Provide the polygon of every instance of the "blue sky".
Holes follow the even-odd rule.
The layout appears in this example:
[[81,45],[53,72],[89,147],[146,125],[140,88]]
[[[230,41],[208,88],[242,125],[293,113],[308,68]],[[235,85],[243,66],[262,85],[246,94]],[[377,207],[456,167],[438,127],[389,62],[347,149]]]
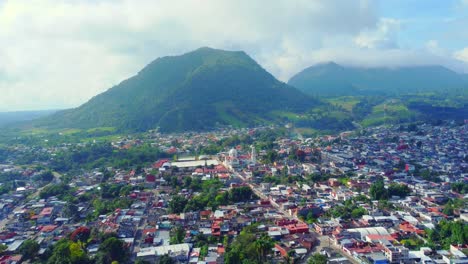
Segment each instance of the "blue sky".
[[403,21],[405,25],[403,26],[399,36],[402,44],[413,46],[422,46],[430,40],[436,40],[444,48],[453,50],[462,49],[467,46],[468,38],[468,5],[468,1],[446,0],[427,0],[423,1],[419,0],[380,0],[378,3],[381,16],[386,17],[391,17]]
[[0,111],[11,111],[76,107],[93,97],[133,75],[151,61],[162,56],[183,54],[202,46],[233,50],[244,50],[281,81],[286,81],[294,74],[307,67],[321,62],[332,61],[345,65],[369,67],[391,67],[413,65],[442,65],[459,72],[468,72],[468,0],[255,0],[156,0],[0,0]]

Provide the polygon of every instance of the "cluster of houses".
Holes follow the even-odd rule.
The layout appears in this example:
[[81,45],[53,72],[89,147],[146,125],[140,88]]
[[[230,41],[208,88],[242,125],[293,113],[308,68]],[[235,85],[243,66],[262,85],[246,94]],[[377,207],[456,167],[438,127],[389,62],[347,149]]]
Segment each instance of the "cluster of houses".
[[[415,131],[403,131],[396,127],[369,128],[356,135],[345,133],[313,139],[280,138],[274,142],[275,159],[272,163],[258,162],[267,158],[267,150],[238,146],[212,156],[190,157],[186,155],[199,146],[204,146],[235,135],[252,134],[253,130],[225,130],[201,134],[190,133],[167,135],[151,132],[144,139],[126,138],[112,143],[115,148],[129,148],[147,142],[179,158],[158,160],[141,172],[112,170],[113,175],[108,181],[115,184],[142,186],[142,190],[134,190],[126,197],[133,200],[127,208],[119,208],[91,222],[87,225],[102,232],[114,233],[129,246],[133,261],[137,258],[155,261],[165,254],[182,263],[222,263],[226,252],[226,244],[220,242],[222,237],[235,238],[244,227],[257,223],[255,227],[276,241],[271,258],[280,261],[290,256],[305,260],[319,246],[324,249],[322,253],[338,252],[351,261],[365,263],[468,263],[468,259],[463,252],[468,245],[453,245],[447,250],[432,250],[426,247],[410,249],[404,241],[410,239],[424,240],[424,230],[432,229],[443,219],[468,222],[468,212],[465,208],[457,209],[454,215],[443,214],[444,204],[450,199],[466,199],[467,197],[450,189],[453,182],[467,182],[468,177],[466,126],[439,126],[419,125]],[[94,212],[91,204],[79,203],[77,219],[69,219],[63,214],[66,203],[55,197],[27,199],[36,189],[31,186],[0,196],[0,242],[9,247],[0,263],[13,263],[20,261],[17,250],[26,239],[35,239],[41,246],[41,252],[82,225],[85,218]],[[249,186],[259,198],[251,201],[171,215],[168,209],[174,187],[169,184],[166,176],[182,178],[189,177],[205,180],[216,178],[222,182],[225,190],[242,186]],[[326,212],[358,196],[368,196],[371,183],[381,176],[387,184],[395,182],[407,185],[412,193],[406,197],[392,197],[389,201],[395,209],[379,209],[377,201],[358,204],[367,211],[364,215],[350,220],[330,217]],[[75,196],[80,196],[99,187],[104,175],[96,169],[73,178],[69,186],[76,188]],[[174,242],[174,231],[177,227],[183,229],[183,239]],[[204,247],[195,247],[201,235],[208,240]],[[97,252],[98,244],[90,243],[87,250],[91,254]],[[179,193],[189,199],[195,194],[185,189]],[[328,175],[320,180],[310,181],[310,175]],[[420,175],[425,169],[436,178],[424,178]],[[2,170],[16,169],[11,165],[3,165]],[[280,179],[281,183],[270,180],[272,178]]]

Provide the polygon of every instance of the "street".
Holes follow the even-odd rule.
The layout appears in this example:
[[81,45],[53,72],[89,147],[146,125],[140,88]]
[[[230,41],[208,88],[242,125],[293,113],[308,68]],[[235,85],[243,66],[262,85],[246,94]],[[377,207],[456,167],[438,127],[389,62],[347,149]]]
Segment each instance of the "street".
[[[62,175],[56,172],[53,172],[54,178],[51,182],[47,184],[42,187],[37,189],[34,193],[30,194],[25,200],[29,199],[33,199],[38,196],[43,189],[48,186],[53,184],[57,184],[61,182],[61,180],[60,178]],[[5,218],[0,221],[0,230],[4,230],[5,226],[9,223],[8,222],[14,218],[14,212],[21,210],[23,207],[23,205],[18,205],[18,206],[14,208],[10,214]],[[22,204],[24,202],[23,200]]]
[[[309,229],[309,231],[317,235],[318,242],[311,252],[310,252],[309,256],[315,253],[321,253],[322,249],[326,248],[330,249],[338,255],[344,257],[352,263],[359,264],[353,257],[348,255],[344,253],[336,246],[331,242],[329,236],[322,236],[316,233],[314,229]],[[255,194],[262,199],[269,200],[269,199],[258,187],[251,183],[246,180],[244,176],[240,173],[234,170],[231,170],[231,173],[240,179],[246,184],[250,187]],[[286,217],[294,220],[301,221],[297,217],[289,215],[289,213],[284,210],[274,201],[270,201],[271,205],[274,207]],[[308,262],[306,260],[304,263]]]

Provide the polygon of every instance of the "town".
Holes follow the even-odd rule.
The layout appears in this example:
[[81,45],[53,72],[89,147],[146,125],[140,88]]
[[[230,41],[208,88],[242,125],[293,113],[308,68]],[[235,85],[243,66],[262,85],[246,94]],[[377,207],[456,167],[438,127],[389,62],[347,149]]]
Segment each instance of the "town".
[[0,151],[0,219],[1,263],[100,263],[408,263],[468,263],[468,212],[467,208],[468,180],[468,125],[447,122],[437,125],[422,123],[372,127],[333,135],[305,138],[291,127],[260,127],[248,129],[223,128],[212,132],[168,134],[151,131],[137,135],[114,138],[109,142],[98,140],[70,143],[44,138],[31,142],[26,139]]

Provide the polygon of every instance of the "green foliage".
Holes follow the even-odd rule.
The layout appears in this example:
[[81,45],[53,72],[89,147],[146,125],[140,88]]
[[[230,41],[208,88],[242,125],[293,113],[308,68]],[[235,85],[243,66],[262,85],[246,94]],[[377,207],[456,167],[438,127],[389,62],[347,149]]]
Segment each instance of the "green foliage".
[[0,254],[4,252],[4,251],[8,249],[8,246],[4,244],[0,244]]
[[168,255],[166,254],[162,256],[161,256],[158,262],[158,264],[173,264],[177,263]]
[[400,241],[404,246],[411,250],[419,250],[420,247],[424,246],[425,242],[422,240],[416,237],[410,237],[412,238],[405,239]]
[[278,156],[277,152],[273,150],[268,150],[268,151],[264,159],[264,162],[268,164],[272,164],[273,163],[277,160]]
[[53,247],[52,254],[47,260],[47,264],[62,264],[66,263],[73,264],[82,264],[91,263],[89,257],[79,244],[74,242],[67,239],[62,239],[56,243]]
[[39,251],[40,247],[40,245],[34,240],[30,240],[28,239],[23,242],[19,248],[19,253],[22,254],[25,259],[33,260],[37,255]]
[[200,248],[200,258],[203,258],[207,256],[208,254],[208,245],[206,244],[204,245]]
[[442,212],[443,213],[448,216],[453,216],[454,214],[454,206],[452,201],[450,199],[445,205]]
[[362,207],[358,206],[355,202],[351,200],[346,200],[343,205],[335,206],[329,209],[326,213],[326,215],[336,218],[349,219],[353,218],[354,219],[360,218],[363,215],[367,214],[367,211]]
[[171,230],[170,243],[171,244],[178,244],[182,243],[185,237],[185,229],[181,226],[177,226]]
[[171,213],[175,213],[178,214],[183,212],[188,202],[188,201],[184,196],[178,195],[176,195],[172,197],[171,201],[169,201],[169,203],[168,208]]
[[314,253],[309,259],[307,262],[307,264],[326,264],[327,262],[327,258],[326,256],[319,253]]
[[274,242],[271,238],[264,234],[258,233],[256,230],[256,225],[244,228],[231,244],[228,246],[227,251],[225,255],[225,263],[267,263],[267,256],[272,253],[272,249],[274,246]]
[[251,126],[274,119],[268,112],[276,110],[299,112],[320,104],[318,101],[277,80],[243,52],[233,52],[203,48],[180,56],[166,57],[158,59],[148,65],[135,76],[93,98],[79,108],[62,111],[36,122],[38,126],[78,128],[103,127],[115,127],[120,131],[143,131],[159,127],[161,132],[209,129],[217,125]]
[[53,175],[52,171],[48,170],[44,172],[43,172],[33,178],[38,181],[49,182],[53,180],[54,179],[54,175]]
[[19,173],[15,172],[2,172],[4,173],[0,173],[0,184],[1,182],[0,189],[0,195],[4,194],[16,189],[18,187],[20,187],[18,183],[20,179],[22,181],[27,179]]
[[250,187],[244,186],[243,187],[233,188],[229,191],[229,196],[228,194],[229,200],[230,202],[234,202],[234,203],[238,202],[247,201],[253,198],[254,196],[254,194]]
[[129,252],[123,241],[115,237],[110,237],[103,241],[99,247],[97,255],[98,255],[98,259],[103,260],[104,260],[104,263],[109,263],[113,261],[117,261],[120,263],[125,263],[126,259],[127,261],[129,257]]
[[109,184],[105,183],[100,185],[100,190],[101,198],[106,199],[111,199],[116,198],[122,196],[126,196],[130,194],[131,192],[135,187],[130,185],[122,184]]
[[54,184],[46,186],[40,193],[39,196],[41,199],[45,199],[53,196],[62,197],[63,197],[69,193],[70,189],[71,188],[67,185],[62,183],[63,184]]
[[151,264],[151,262],[145,260],[140,258],[137,258],[135,262],[135,264]]
[[461,194],[467,194],[468,192],[468,183],[462,182],[455,182],[457,183],[452,183],[451,186],[452,191],[457,192]]
[[64,172],[72,170],[100,168],[109,166],[111,167],[127,169],[138,165],[148,163],[163,157],[168,157],[168,154],[162,152],[157,148],[152,147],[149,145],[136,146],[129,149],[114,149],[109,142],[104,143],[88,144],[82,146],[76,146],[69,150],[56,153],[51,163],[52,170],[53,169],[60,172]]
[[437,248],[449,249],[450,245],[463,244],[468,244],[468,224],[464,222],[460,221],[449,221],[443,220],[437,224],[435,228],[426,230],[426,235],[428,242],[428,244],[433,245]]
[[384,183],[384,182],[381,178],[371,185],[369,192],[371,199],[376,200],[386,200],[391,197],[394,196],[405,197],[410,194],[411,190],[407,185],[395,183],[391,183],[386,190]]
[[441,87],[444,87],[444,91],[455,91],[466,87],[467,81],[460,75],[441,66],[417,66],[392,69],[386,68],[367,68],[345,67],[332,63],[321,64],[310,67],[297,74],[290,79],[287,83],[303,91],[312,95],[325,96],[350,96],[363,95],[367,96],[378,95],[396,95],[412,93],[435,91],[440,91]]
[[369,193],[371,197],[371,199],[376,200],[380,200],[387,199],[388,197],[383,180],[378,180],[370,185]]
[[215,208],[221,205],[226,205],[231,203],[244,202],[256,198],[255,194],[253,192],[250,188],[245,186],[241,187],[233,188],[226,192],[226,191],[219,192],[220,186],[211,186],[210,188],[204,187],[201,194],[195,196],[190,199],[186,205],[184,211],[193,211],[202,210],[207,207]]
[[411,193],[411,189],[406,185],[405,184],[391,183],[388,188],[387,192],[389,197],[394,196],[398,196],[403,198],[405,197]]
[[94,215],[95,219],[96,218],[100,215],[106,214],[112,212],[114,212],[116,209],[127,208],[131,205],[133,201],[129,198],[117,198],[108,200],[104,200],[99,198],[97,198],[92,201],[92,205],[95,210]]

